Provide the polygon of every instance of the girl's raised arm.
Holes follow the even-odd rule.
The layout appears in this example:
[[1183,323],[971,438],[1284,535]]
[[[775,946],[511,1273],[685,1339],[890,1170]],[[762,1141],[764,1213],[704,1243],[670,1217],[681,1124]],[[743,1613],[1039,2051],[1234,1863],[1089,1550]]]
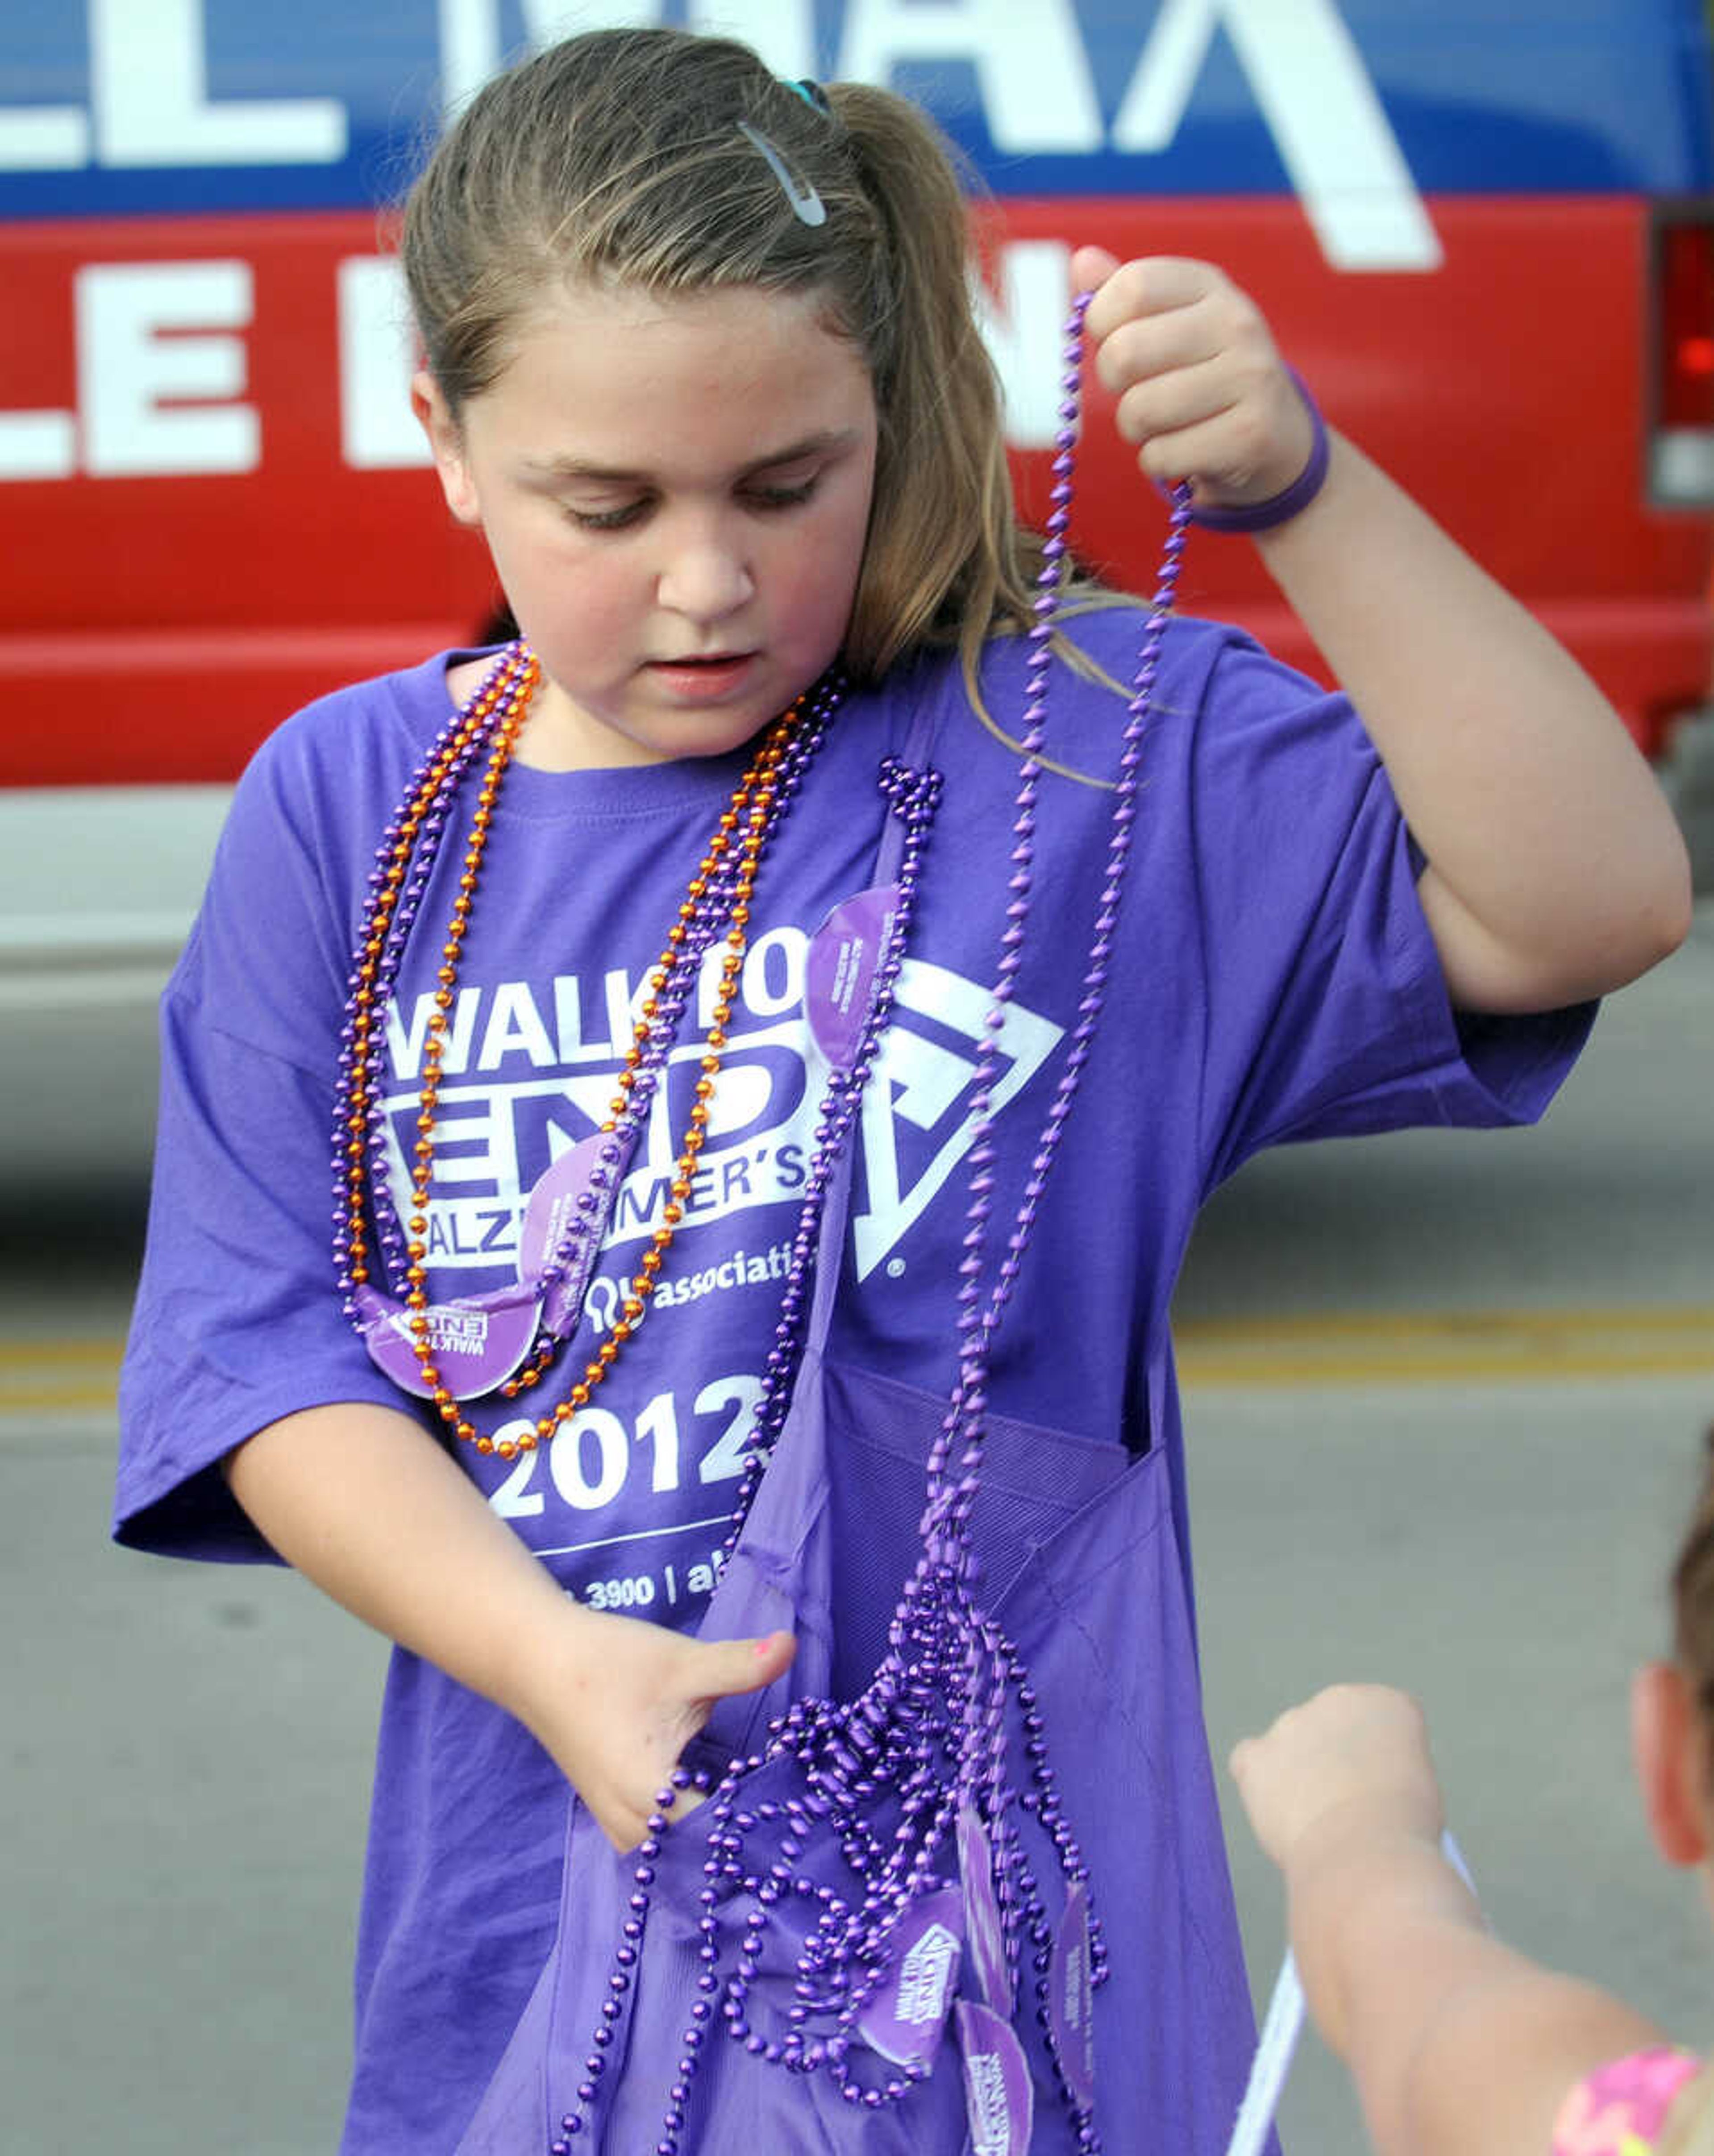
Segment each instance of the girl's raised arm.
[[[1466,1009],[1501,1012],[1548,1009],[1616,988],[1674,950],[1688,931],[1691,895],[1688,858],[1669,805],[1616,713],[1568,654],[1357,449],[1334,435],[1324,485],[1301,512],[1255,536],[1266,565],[1363,718],[1428,865],[1419,891],[1454,1003]],[[1101,380],[1119,397],[1118,426],[1152,479],[1194,478],[1199,501],[1237,507],[1268,500],[1292,484],[1311,454],[1311,418],[1255,305],[1210,265],[1164,257],[1121,264],[1087,248],[1073,259],[1074,280],[1096,289],[1087,321]]]

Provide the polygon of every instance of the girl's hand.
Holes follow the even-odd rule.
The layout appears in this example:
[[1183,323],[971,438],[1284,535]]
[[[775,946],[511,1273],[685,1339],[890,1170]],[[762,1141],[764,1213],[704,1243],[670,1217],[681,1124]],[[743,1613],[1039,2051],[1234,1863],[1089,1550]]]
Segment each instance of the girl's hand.
[[1430,1760],[1424,1717],[1415,1701],[1402,1691],[1379,1686],[1346,1685],[1332,1687],[1281,1716],[1265,1735],[1244,1740],[1234,1748],[1229,1763],[1254,1830],[1264,1850],[1283,1870],[1320,1830],[1343,1838],[1368,1828],[1419,1835],[1437,1843],[1444,1825],[1443,1797]]
[[1098,379],[1118,398],[1117,424],[1121,438],[1137,447],[1137,463],[1147,476],[1164,485],[1188,477],[1203,506],[1238,506],[1269,500],[1291,485],[1309,461],[1314,436],[1309,411],[1275,347],[1268,326],[1255,305],[1213,265],[1179,258],[1152,257],[1122,264],[1101,249],[1077,249],[1071,265],[1074,290],[1093,291],[1086,332]]
[[[700,1640],[644,1621],[567,1604],[575,1617],[573,1664],[556,1678],[530,1725],[566,1774],[608,1840],[621,1851],[636,1847],[688,1741],[701,1729],[719,1698],[756,1691],[777,1679],[792,1662],[796,1644],[788,1632],[724,1643]],[[671,1810],[675,1820],[701,1799],[685,1790]]]

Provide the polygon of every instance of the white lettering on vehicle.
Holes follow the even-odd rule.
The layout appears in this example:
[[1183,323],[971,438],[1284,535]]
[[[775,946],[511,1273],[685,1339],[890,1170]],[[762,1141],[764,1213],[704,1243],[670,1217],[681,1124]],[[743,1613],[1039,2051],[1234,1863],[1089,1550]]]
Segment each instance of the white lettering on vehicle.
[[69,411],[48,409],[0,413],[0,480],[59,480],[72,477],[77,469],[76,415]]
[[73,170],[88,164],[135,168],[336,163],[346,155],[349,123],[344,103],[331,98],[212,100],[208,95],[205,0],[89,0],[90,105],[0,108],[0,170]]
[[1069,0],[1034,0],[1026,10],[1009,0],[850,0],[846,8],[836,75],[885,84],[900,61],[916,59],[965,61],[974,69],[990,134],[998,150],[1010,155],[1096,151],[1102,145],[1101,118],[1086,55]]
[[1001,383],[1007,438],[1012,447],[1025,450],[1050,448],[1062,424],[1057,409],[1064,393],[1059,356],[1060,331],[1067,308],[1071,249],[1064,241],[1048,239],[1014,242],[1000,249],[1001,289],[998,299],[982,285],[977,285],[977,317]]
[[[1162,0],[1111,128],[1111,147],[1136,156],[1162,155],[1174,141],[1218,31],[1229,39],[1329,263],[1341,271],[1432,270],[1442,261],[1440,244],[1337,0],[1299,0],[1287,20],[1275,0]],[[251,472],[263,459],[261,417],[240,398],[247,381],[254,275],[248,263],[87,264],[74,279],[78,376],[74,407],[0,412],[0,481]],[[90,106],[0,107],[0,170],[336,162],[346,153],[346,112],[334,99],[209,100],[203,0],[90,0]],[[839,72],[881,80],[913,58],[968,63],[975,70],[993,139],[1007,153],[1092,154],[1105,146],[1087,58],[1069,0],[1044,0],[1025,18],[1006,0],[851,0],[843,20]],[[360,470],[420,467],[429,454],[408,403],[416,346],[398,269],[390,256],[344,259],[336,275],[341,441],[345,464]],[[978,315],[1002,382],[1008,441],[1026,451],[1049,445],[1058,424],[1057,344],[1066,297],[1070,248],[1060,239],[1029,239],[1001,248],[998,291],[978,291]],[[808,0],[691,0],[691,27],[737,28],[788,78],[814,70],[814,23]],[[438,0],[446,101],[459,103],[501,64],[498,0]],[[526,0],[525,22],[538,44],[594,20],[648,23],[662,19],[658,0],[590,8]]]
[[1224,27],[1331,266],[1344,271],[1433,270],[1441,264],[1440,244],[1359,51],[1335,0],[1296,0],[1288,11],[1272,0],[1164,0],[1115,122],[1112,146],[1121,151],[1157,155],[1175,136],[1217,28]]
[[249,471],[260,462],[260,424],[254,408],[234,401],[247,386],[247,350],[240,338],[225,332],[247,327],[252,316],[252,272],[242,261],[200,261],[182,263],[90,265],[75,278],[80,400],[85,469],[93,475]]
[[[680,18],[685,28],[741,37],[758,52],[773,72],[787,81],[812,76],[818,72],[812,0],[687,0]],[[500,0],[437,0],[443,107],[450,111],[462,105],[504,64],[506,55],[501,32]],[[584,0],[569,6],[565,0],[522,0],[521,13],[529,39],[536,48],[589,28],[651,27],[667,19],[660,0]]]
[[[1337,0],[1162,0],[1108,134],[1072,0],[1039,0],[1022,9],[1008,0],[848,0],[839,24],[834,73],[885,83],[903,63],[938,60],[973,70],[991,139],[1002,155],[1163,154],[1175,137],[1218,31],[1228,38],[1331,264],[1342,271],[1431,270],[1440,262],[1439,240]],[[208,95],[205,0],[89,0],[89,105],[0,107],[0,171],[337,163],[348,152],[348,112],[337,98],[212,99]],[[787,80],[816,72],[815,15],[810,0],[690,0],[684,18],[690,28],[736,30]],[[448,110],[461,105],[504,62],[499,0],[437,0],[442,100]],[[567,6],[562,0],[523,0],[529,38],[538,46],[593,23],[650,24],[665,19],[660,0]]]
[[253,273],[241,260],[89,264],[75,274],[73,298],[77,368],[76,410],[0,413],[0,480],[68,479],[80,468],[93,477],[249,472],[261,459],[261,424],[255,408],[239,400],[248,382],[248,351],[242,336],[253,315]]
[[427,439],[410,407],[409,382],[418,362],[418,349],[399,264],[392,256],[362,256],[342,259],[336,270],[340,362],[341,450],[345,464],[353,470],[396,469],[428,465],[432,460]]
[[[1275,0],[1162,0],[1111,131],[1113,149],[1155,157],[1171,148],[1218,32],[1229,39],[1329,263],[1340,271],[1431,270],[1443,259],[1438,239],[1337,0],[1298,0],[1287,21]],[[76,407],[0,412],[0,481],[251,471],[262,461],[260,415],[239,398],[246,383],[254,272],[242,261],[86,264],[75,277]],[[93,132],[82,107],[0,108],[0,169],[46,171],[95,162],[132,165],[336,161],[346,153],[346,111],[334,100],[208,100],[202,0],[90,0]],[[883,80],[911,58],[967,62],[975,69],[993,141],[1007,153],[1092,154],[1104,146],[1085,54],[1069,0],[1047,0],[1025,18],[1001,0],[852,0],[844,16],[839,72]],[[390,256],[343,259],[336,273],[341,443],[346,465],[360,470],[420,467],[429,455],[408,403],[416,346],[398,264]],[[998,290],[978,292],[979,317],[1001,379],[1009,443],[1026,451],[1050,445],[1056,429],[1058,331],[1065,305],[1070,249],[1061,239],[1028,239],[1000,249]],[[813,71],[814,38],[809,0],[708,0],[687,12],[693,27],[738,26],[788,77]],[[448,101],[459,102],[501,62],[497,0],[439,0],[439,27]],[[589,8],[539,1],[524,12],[537,44],[594,19]],[[659,21],[655,0],[596,10],[606,23]]]

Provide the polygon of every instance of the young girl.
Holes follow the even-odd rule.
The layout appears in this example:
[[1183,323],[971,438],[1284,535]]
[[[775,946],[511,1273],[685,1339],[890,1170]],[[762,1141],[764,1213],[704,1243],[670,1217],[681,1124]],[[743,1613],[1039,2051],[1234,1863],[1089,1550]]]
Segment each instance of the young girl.
[[1672,820],[1614,715],[1564,654],[1344,440],[1328,436],[1249,301],[1203,264],[1077,256],[1090,350],[1142,470],[1203,525],[1250,532],[1352,698],[1287,674],[1237,633],[1089,592],[1055,598],[1065,490],[1044,542],[1014,524],[993,377],[971,313],[963,201],[940,141],[911,106],[874,88],[784,84],[733,44],[653,30],[576,38],[490,84],[453,128],[411,197],[403,249],[426,362],[414,393],[452,514],[485,536],[523,640],[355,686],[299,714],[264,747],[239,789],[201,917],[164,1002],[162,1124],[148,1254],[126,1368],[116,1532],[131,1545],[209,1558],[284,1558],[398,1643],[385,1698],[360,1936],[347,2151],[964,2148],[1131,2150],[1222,2146],[1251,2030],[1198,1697],[1169,1298],[1200,1201],[1261,1145],[1421,1121],[1514,1123],[1540,1113],[1586,1034],[1588,1000],[1654,963],[1685,932],[1688,874]]
[[[1714,2102],[1695,2056],[1671,2046],[1645,2017],[1592,1985],[1547,1972],[1489,1934],[1471,1894],[1440,1852],[1443,1803],[1416,1702],[1385,1686],[1347,1686],[1327,1690],[1234,1749],[1231,1767],[1259,1840],[1286,1876],[1292,1940],[1310,2008],[1327,2041],[1351,2066],[1375,2147],[1384,2156],[1682,2156],[1714,2146]],[[1699,1500],[1674,1572],[1675,1659],[1642,1668],[1632,1689],[1635,1762],[1653,1837],[1667,1862],[1697,1867],[1707,1891],[1714,1819],[1714,1454],[1711,1450]]]

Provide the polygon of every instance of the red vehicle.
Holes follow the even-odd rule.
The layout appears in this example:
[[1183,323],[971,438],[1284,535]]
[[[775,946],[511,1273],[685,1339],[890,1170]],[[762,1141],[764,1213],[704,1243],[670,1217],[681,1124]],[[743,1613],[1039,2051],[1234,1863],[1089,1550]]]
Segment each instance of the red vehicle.
[[[325,687],[478,634],[496,598],[480,545],[446,518],[405,400],[411,354],[398,280],[377,228],[423,132],[551,8],[530,0],[307,0],[267,12],[214,0],[42,0],[0,27],[0,973],[140,959],[154,978],[188,915],[220,798],[135,790],[223,786],[280,718]],[[719,11],[787,74],[885,79],[922,97],[967,151],[993,198],[993,331],[1025,501],[1043,487],[1071,243],[1214,259],[1255,295],[1332,420],[1360,440],[1578,654],[1650,752],[1709,690],[1714,458],[1714,169],[1708,34],[1695,0],[1514,0],[1502,11],[1466,0],[1052,0],[1014,8],[967,0],[926,9],[907,0],[731,0]],[[1095,424],[1079,491],[1080,549],[1121,583],[1144,584],[1158,549],[1160,512],[1106,429]],[[1183,603],[1250,624],[1284,657],[1315,660],[1244,542],[1201,536],[1188,552]]]

